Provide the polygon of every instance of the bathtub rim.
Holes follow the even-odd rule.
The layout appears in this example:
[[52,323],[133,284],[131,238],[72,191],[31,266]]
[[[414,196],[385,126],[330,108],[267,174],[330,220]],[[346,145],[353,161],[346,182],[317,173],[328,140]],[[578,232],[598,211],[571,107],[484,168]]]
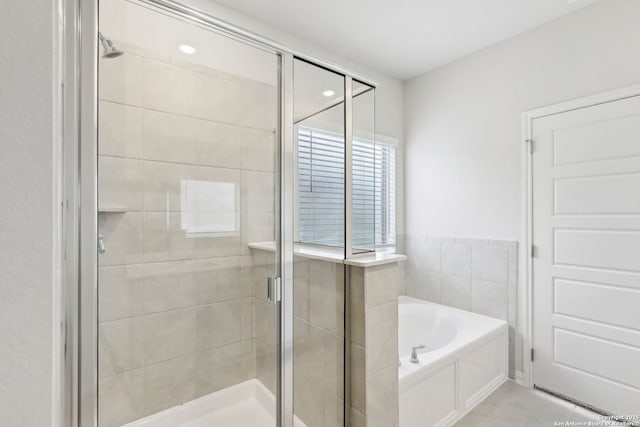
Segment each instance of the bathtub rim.
[[463,342],[455,341],[435,351],[441,352],[427,361],[416,364],[409,362],[409,355],[400,356],[399,360],[401,364],[398,368],[399,394],[411,388],[424,379],[457,359],[461,355],[474,350],[503,335],[505,344],[505,362],[508,369],[508,339],[509,327],[507,321],[475,313],[417,298],[401,295],[398,299],[398,304],[416,303],[439,306],[455,312],[467,318],[481,318],[489,323],[482,333],[476,333]]

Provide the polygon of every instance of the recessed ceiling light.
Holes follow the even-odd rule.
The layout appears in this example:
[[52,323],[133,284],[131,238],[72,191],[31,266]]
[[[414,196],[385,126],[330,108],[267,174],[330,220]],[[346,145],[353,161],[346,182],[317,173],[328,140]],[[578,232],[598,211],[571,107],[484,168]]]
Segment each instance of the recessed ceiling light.
[[184,44],[183,44],[179,46],[180,51],[186,54],[194,54],[196,51],[196,49],[192,46]]
[[335,93],[333,90],[326,90],[321,94],[324,94],[322,95],[326,97],[330,97],[336,94]]

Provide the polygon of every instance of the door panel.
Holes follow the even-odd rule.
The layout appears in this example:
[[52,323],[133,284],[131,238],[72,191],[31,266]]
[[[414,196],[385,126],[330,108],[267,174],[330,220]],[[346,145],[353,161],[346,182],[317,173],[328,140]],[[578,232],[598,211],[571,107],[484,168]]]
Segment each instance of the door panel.
[[[579,318],[588,319],[615,326],[634,328],[640,319],[640,314],[637,308],[640,307],[640,290],[612,286],[608,284],[598,284],[555,279],[555,287],[554,291],[555,297],[553,312]],[[608,299],[615,299],[616,305],[603,305],[595,312],[589,310],[589,301],[604,301]]]
[[537,249],[533,264],[534,347],[537,353],[534,363],[534,384],[615,414],[635,414],[640,406],[640,304],[640,96],[625,99],[540,118],[533,121],[533,139],[536,143],[533,158],[533,243]]
[[[279,56],[215,32],[205,26],[135,2],[114,0],[100,2],[100,32],[124,53],[117,57],[99,59],[98,165],[98,221],[106,251],[98,257],[98,427],[118,427],[146,418],[146,425],[192,425],[193,417],[205,417],[211,425],[276,426],[277,327],[275,305],[266,300],[267,277],[279,275],[279,262],[275,252],[250,249],[252,242],[280,241],[276,234],[279,166],[276,130],[279,125]],[[236,403],[246,409],[243,414],[222,411]]]

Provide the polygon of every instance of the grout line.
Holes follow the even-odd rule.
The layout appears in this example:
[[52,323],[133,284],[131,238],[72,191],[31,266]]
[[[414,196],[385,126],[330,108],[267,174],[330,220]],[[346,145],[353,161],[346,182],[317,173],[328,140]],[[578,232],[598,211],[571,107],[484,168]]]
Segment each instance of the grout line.
[[[141,105],[130,104],[120,101],[103,98],[99,98],[98,102],[106,102],[127,107],[140,109],[144,111],[150,111],[156,113],[171,115],[189,119],[207,122],[231,127],[240,128],[248,130],[271,134],[275,134],[274,130],[270,128],[261,128],[228,122],[226,122],[199,117],[181,113],[156,109],[144,106],[144,99]],[[144,84],[144,77],[143,79],[143,86]]]
[[139,314],[127,317],[103,321],[99,321],[99,325],[126,320],[137,319],[170,313],[174,313],[182,311],[193,310],[203,307],[238,301],[242,304],[248,299],[257,297],[252,296],[242,296],[235,298],[230,298],[208,303],[195,303],[191,305],[150,312],[142,312]]
[[[107,154],[99,154],[99,157],[114,159],[129,160],[145,163],[147,162],[152,163],[161,163],[169,165],[174,165],[198,167],[212,169],[220,169],[226,171],[253,172],[258,173],[271,174],[275,175],[275,170],[267,170],[244,168],[235,168],[212,165],[180,162],[165,160],[148,159],[143,157],[130,157]],[[142,168],[143,180],[144,182],[144,168]]]

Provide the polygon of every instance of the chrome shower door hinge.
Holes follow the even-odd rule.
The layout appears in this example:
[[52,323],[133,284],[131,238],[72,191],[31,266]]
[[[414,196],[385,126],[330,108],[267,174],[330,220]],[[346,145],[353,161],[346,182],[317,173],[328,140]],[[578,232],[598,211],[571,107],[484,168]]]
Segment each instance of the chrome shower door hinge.
[[267,283],[267,299],[272,303],[276,303],[281,301],[281,277],[269,277]]
[[535,150],[535,148],[534,141],[531,139],[526,139],[525,141],[528,146],[529,152],[531,154],[533,154]]

